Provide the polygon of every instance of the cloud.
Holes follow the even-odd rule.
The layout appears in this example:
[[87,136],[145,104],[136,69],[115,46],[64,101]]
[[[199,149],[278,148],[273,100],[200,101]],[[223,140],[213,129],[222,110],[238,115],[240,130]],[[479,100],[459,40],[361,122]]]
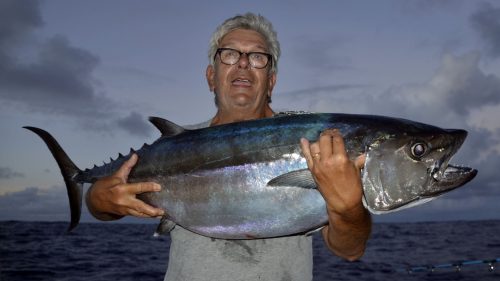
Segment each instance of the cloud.
[[[42,25],[38,2],[34,1],[22,2],[10,0],[2,2],[4,14],[11,15],[1,19],[0,46],[0,99],[23,106],[31,111],[38,111],[44,113],[87,116],[91,113],[98,116],[106,114],[109,102],[103,97],[97,95],[94,87],[96,82],[91,75],[99,63],[99,58],[88,51],[72,46],[68,39],[61,35],[56,35],[37,44],[15,39],[22,38],[28,38],[34,30]],[[33,48],[34,56],[31,60],[21,59],[25,54],[16,50],[20,48]]]
[[[396,85],[377,93],[367,85],[358,84],[344,85],[332,85],[318,86],[291,92],[286,92],[279,95],[288,99],[293,103],[296,99],[309,100],[310,111],[329,112],[343,112],[394,115],[443,126],[460,126],[467,125],[470,115],[474,113],[476,119],[480,117],[477,112],[485,108],[500,104],[500,78],[495,75],[486,73],[479,68],[480,52],[470,52],[459,56],[448,54],[444,55],[440,66],[428,81],[416,84]],[[475,122],[477,129],[481,129],[482,125]],[[491,127],[492,119],[487,119]],[[487,118],[492,116],[481,116]]]
[[71,46],[67,38],[60,36],[55,36],[42,44],[38,52],[37,61],[23,64],[14,60],[0,67],[0,97],[5,100],[22,104],[30,109],[47,113],[59,113],[57,114],[86,116],[92,114],[100,116],[107,115],[105,108],[111,103],[104,98],[96,95],[93,85],[92,72],[98,64],[98,58],[87,51]]
[[323,95],[331,96],[338,92],[346,90],[355,89],[365,88],[365,85],[345,84],[335,84],[333,85],[328,85],[302,89],[290,91],[282,92],[277,95],[281,96],[285,96],[289,98],[297,98],[312,99],[310,98],[316,99]]
[[13,171],[8,167],[0,167],[0,179],[4,179],[21,178],[26,176],[24,174],[19,172]]
[[127,117],[123,117],[123,112],[127,112],[126,106],[119,106],[117,102],[110,99],[104,93],[99,91],[99,82],[93,75],[100,62],[99,57],[87,50],[73,46],[68,38],[62,35],[55,35],[49,38],[35,40],[32,34],[35,30],[43,25],[37,0],[21,2],[13,0],[1,2],[0,17],[0,96],[1,106],[7,109],[14,107],[32,113],[37,113],[67,117],[75,121],[86,130],[108,132],[118,122],[120,128],[133,135],[149,136],[148,129],[138,121],[140,117],[137,113],[133,113]]
[[487,52],[491,57],[496,58],[500,56],[500,7],[494,7],[490,2],[486,2],[480,4],[476,12],[470,16],[470,21],[473,28],[478,32],[480,36],[483,40],[486,45]]
[[295,42],[299,42],[293,46],[295,46],[293,50],[295,60],[309,71],[313,71],[322,74],[329,73],[332,71],[343,70],[352,68],[352,59],[344,55],[339,55],[340,51],[337,51],[346,44],[345,38],[338,38],[328,34],[324,39],[314,39],[307,36],[302,36],[296,39]]
[[494,75],[485,74],[479,67],[479,63],[480,57],[479,53],[472,52],[461,56],[456,56],[449,54],[444,55],[441,66],[430,80],[426,83],[416,86],[404,86],[398,89],[399,93],[394,92],[395,88],[384,94],[386,100],[393,100],[408,112],[410,112],[416,117],[422,114],[423,109],[427,116],[434,117],[433,119],[425,118],[431,120],[444,120],[450,124],[462,123],[472,110],[488,105],[500,103],[500,78]]
[[447,11],[454,10],[461,5],[463,1],[453,0],[444,0],[440,1],[428,0],[417,0],[415,1],[396,1],[395,4],[400,7],[402,11],[409,13],[418,13],[420,14],[427,13],[438,10]]
[[443,55],[442,61],[440,66],[426,83],[396,85],[379,92],[374,92],[370,85],[355,84],[349,85],[321,85],[296,91],[281,93],[280,97],[287,98],[293,103],[295,99],[308,99],[311,111],[364,113],[388,115],[396,115],[425,122],[441,125],[464,125],[471,113],[481,109],[486,106],[500,104],[500,78],[495,75],[486,73],[479,68],[479,64],[481,56],[479,52],[470,52],[459,56],[448,54]]
[[43,190],[36,187],[28,187],[21,191],[8,193],[0,195],[0,220],[63,220],[61,221],[68,220],[70,216],[69,209],[69,205],[65,188],[60,186],[45,190]]
[[[69,203],[65,186],[54,186],[48,189],[44,189],[37,187],[26,187],[25,189],[15,192],[11,192],[0,195],[0,221],[11,220],[34,221],[70,221],[70,212]],[[126,217],[118,222],[127,223],[156,223],[160,220],[156,220],[141,219],[133,217]],[[81,222],[95,222],[98,221],[91,216],[86,207],[84,202],[82,206]]]
[[150,136],[152,126],[146,122],[142,115],[134,111],[135,112],[131,112],[129,116],[123,118],[118,120],[117,122],[119,127],[123,129],[132,135],[145,136]]
[[371,101],[375,95],[366,92],[370,86],[361,84],[344,84],[322,85],[317,86],[296,90],[277,93],[275,95],[281,104],[280,110],[283,111],[297,109],[314,112],[361,113],[369,113],[373,104]]
[[11,0],[0,1],[0,55],[2,54],[1,50],[11,47],[17,43],[33,29],[42,26],[42,18],[39,11],[38,1],[34,0],[19,1]]

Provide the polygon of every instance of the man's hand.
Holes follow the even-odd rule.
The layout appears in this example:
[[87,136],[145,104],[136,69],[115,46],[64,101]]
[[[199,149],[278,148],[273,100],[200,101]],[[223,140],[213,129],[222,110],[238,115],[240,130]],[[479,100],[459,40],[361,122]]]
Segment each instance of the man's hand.
[[336,213],[340,215],[348,214],[351,209],[358,206],[361,202],[362,194],[362,185],[360,177],[360,171],[364,165],[365,159],[364,154],[351,161],[346,151],[343,139],[339,131],[335,129],[327,129],[321,133],[319,140],[311,144],[305,139],[301,139],[301,145],[302,151],[306,159],[308,167],[318,185],[318,189],[324,197],[327,204],[328,210]]
[[87,193],[86,200],[88,208],[94,217],[101,220],[115,220],[127,215],[146,218],[156,217],[164,215],[164,210],[153,207],[136,198],[136,195],[146,192],[157,192],[161,190],[161,186],[159,184],[152,182],[127,183],[129,174],[131,170],[138,160],[138,156],[134,153],[115,173],[107,177],[98,180],[90,187]]
[[308,167],[311,172],[320,192],[325,199],[329,221],[328,226],[323,229],[322,233],[326,244],[331,251],[339,256],[352,261],[358,259],[363,255],[371,230],[371,216],[362,205],[362,197],[363,193],[360,173],[366,158],[365,154],[358,156],[353,162],[348,156],[343,139],[339,131],[335,129],[329,129],[322,132],[318,141],[311,144],[305,139],[301,139],[301,148],[307,162]]

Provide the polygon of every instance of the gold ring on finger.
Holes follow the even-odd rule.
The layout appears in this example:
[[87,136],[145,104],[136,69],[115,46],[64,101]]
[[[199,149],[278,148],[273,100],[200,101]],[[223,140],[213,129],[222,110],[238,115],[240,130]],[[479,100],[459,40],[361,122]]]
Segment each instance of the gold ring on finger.
[[320,153],[314,153],[312,156],[312,158],[316,159],[314,158],[319,158],[320,157]]

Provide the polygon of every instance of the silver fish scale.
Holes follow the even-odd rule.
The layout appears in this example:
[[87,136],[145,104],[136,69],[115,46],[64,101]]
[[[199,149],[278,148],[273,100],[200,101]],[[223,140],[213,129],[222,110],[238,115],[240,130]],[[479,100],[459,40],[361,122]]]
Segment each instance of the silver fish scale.
[[323,225],[327,222],[324,199],[316,190],[294,186],[270,187],[265,183],[278,176],[289,172],[306,168],[305,158],[301,157],[298,151],[284,151],[280,148],[274,148],[274,154],[281,150],[281,155],[276,161],[247,164],[235,166],[228,166],[217,169],[197,171],[189,174],[174,176],[162,180],[161,184],[166,187],[161,193],[150,193],[143,199],[155,206],[166,209],[170,219],[186,228],[198,233],[212,237],[232,239],[241,239],[282,236],[289,234],[291,225],[294,233],[304,232]]

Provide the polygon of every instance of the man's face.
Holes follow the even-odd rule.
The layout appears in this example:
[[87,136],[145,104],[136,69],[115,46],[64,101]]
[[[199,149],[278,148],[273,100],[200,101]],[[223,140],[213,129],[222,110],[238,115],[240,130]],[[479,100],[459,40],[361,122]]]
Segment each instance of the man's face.
[[[268,95],[270,98],[276,79],[276,74],[269,74],[271,62],[264,68],[258,69],[251,67],[247,55],[241,55],[239,61],[233,65],[227,65],[221,62],[219,55],[217,55],[214,66],[208,65],[206,74],[209,87],[217,94],[218,109],[227,112],[239,112],[244,110],[257,111],[262,110],[267,103]],[[267,45],[264,38],[257,31],[242,29],[236,29],[226,34],[220,42],[219,48],[229,48],[237,50],[244,53],[253,52],[261,52],[268,53]]]

